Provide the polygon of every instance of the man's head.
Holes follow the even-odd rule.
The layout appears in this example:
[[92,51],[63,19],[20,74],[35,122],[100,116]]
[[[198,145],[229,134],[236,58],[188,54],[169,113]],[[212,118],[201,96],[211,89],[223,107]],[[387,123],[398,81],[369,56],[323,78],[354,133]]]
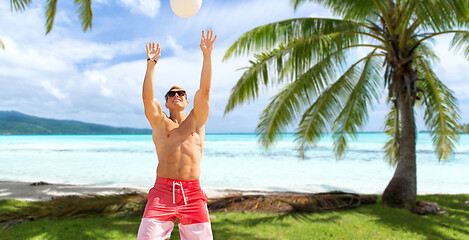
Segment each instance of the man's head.
[[170,88],[170,90],[166,93],[165,98],[166,102],[165,106],[169,109],[176,107],[179,108],[181,107],[184,108],[188,106],[187,95],[186,91],[180,87],[176,86],[174,86]]
[[165,100],[168,101],[168,99],[172,98],[173,97],[177,94],[177,95],[181,96],[181,95],[187,99],[186,91],[182,89],[183,88],[176,86],[172,86],[168,92],[167,92],[165,96]]

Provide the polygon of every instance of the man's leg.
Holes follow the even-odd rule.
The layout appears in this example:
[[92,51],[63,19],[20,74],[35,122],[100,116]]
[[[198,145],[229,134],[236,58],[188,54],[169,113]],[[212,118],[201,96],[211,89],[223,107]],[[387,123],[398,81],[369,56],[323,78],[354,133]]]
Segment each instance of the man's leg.
[[174,226],[174,222],[170,221],[160,221],[156,219],[152,218],[142,218],[138,233],[137,240],[158,240],[169,239]]
[[182,240],[212,240],[213,238],[209,216],[207,207],[206,200],[200,199],[194,202],[188,201],[187,205],[179,208],[177,216],[178,218],[178,223],[181,239]]
[[138,233],[137,240],[156,240],[169,239],[172,231],[174,227],[174,223],[176,218],[176,206],[173,202],[172,193],[172,186],[167,186],[163,184],[158,184],[156,182],[154,188],[150,189],[147,202]]

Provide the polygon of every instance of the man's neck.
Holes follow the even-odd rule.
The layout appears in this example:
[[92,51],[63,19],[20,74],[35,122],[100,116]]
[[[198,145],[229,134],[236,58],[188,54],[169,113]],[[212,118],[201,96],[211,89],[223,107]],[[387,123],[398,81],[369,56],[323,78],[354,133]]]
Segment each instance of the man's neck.
[[187,116],[186,115],[185,110],[180,111],[174,110],[172,111],[170,111],[170,116],[169,118],[174,122],[178,124],[180,124],[185,120]]

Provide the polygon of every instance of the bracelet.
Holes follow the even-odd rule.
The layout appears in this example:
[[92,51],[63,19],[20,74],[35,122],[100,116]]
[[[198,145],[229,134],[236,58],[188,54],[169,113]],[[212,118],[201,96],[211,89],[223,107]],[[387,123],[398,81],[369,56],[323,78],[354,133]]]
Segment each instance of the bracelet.
[[155,62],[156,64],[157,62],[158,61],[152,58],[147,58],[147,61],[151,60]]

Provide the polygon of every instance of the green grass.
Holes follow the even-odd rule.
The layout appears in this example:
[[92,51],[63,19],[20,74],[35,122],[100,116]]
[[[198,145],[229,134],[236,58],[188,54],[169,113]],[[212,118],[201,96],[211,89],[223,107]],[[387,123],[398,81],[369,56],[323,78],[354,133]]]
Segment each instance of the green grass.
[[21,207],[30,206],[31,204],[32,203],[27,201],[11,200],[0,200],[0,215],[6,212],[16,210]]
[[[213,213],[211,218],[213,231],[215,239],[339,239],[469,239],[469,206],[464,202],[469,200],[469,194],[464,195],[433,195],[419,196],[418,200],[437,202],[441,208],[448,210],[449,214],[429,215],[421,216],[413,214],[406,210],[389,208],[379,204],[364,206],[351,210],[336,212],[279,214],[265,213]],[[11,228],[0,230],[0,238],[4,240],[15,239],[135,239],[140,221],[140,216],[128,217],[107,216],[109,217],[93,217],[56,220],[41,220],[18,224]],[[29,204],[24,202],[11,200],[2,200],[0,204],[0,213],[11,210],[16,206],[23,206]],[[176,225],[171,238],[180,240]]]

